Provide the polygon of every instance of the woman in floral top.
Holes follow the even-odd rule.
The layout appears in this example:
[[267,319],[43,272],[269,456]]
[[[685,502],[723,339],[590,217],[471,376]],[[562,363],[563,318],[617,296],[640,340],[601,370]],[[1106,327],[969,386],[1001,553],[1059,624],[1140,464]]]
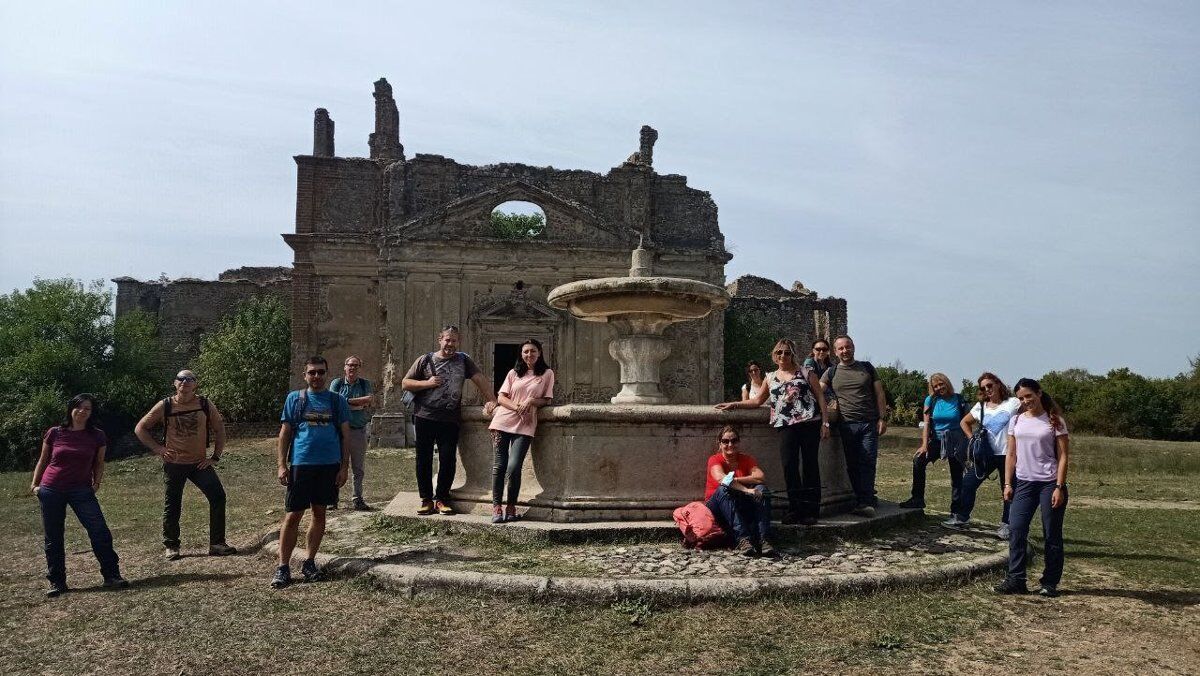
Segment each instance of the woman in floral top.
[[756,397],[741,401],[718,404],[716,409],[753,408],[769,402],[771,426],[778,430],[778,446],[787,489],[789,513],[783,519],[784,524],[797,523],[811,525],[817,522],[821,498],[821,485],[818,453],[821,439],[828,437],[828,427],[822,424],[826,411],[826,401],[815,372],[797,362],[797,345],[790,339],[779,339],[771,353],[777,369],[766,376],[763,387]]

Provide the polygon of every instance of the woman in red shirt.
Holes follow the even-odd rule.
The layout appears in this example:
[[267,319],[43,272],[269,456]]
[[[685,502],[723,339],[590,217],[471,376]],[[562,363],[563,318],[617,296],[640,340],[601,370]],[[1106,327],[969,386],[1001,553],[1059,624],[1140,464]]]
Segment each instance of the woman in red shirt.
[[95,399],[89,394],[79,394],[69,401],[63,424],[49,428],[44,436],[41,453],[33,473],[30,491],[39,499],[42,515],[49,586],[46,594],[53,597],[67,591],[64,532],[66,509],[70,505],[88,534],[94,554],[99,561],[105,587],[126,588],[129,584],[120,574],[117,554],[113,548],[112,537],[96,497],[104,472],[104,457],[107,445],[105,434],[95,426]]
[[761,556],[775,558],[780,555],[774,546],[770,522],[771,516],[770,494],[765,485],[765,475],[754,458],[748,454],[740,452],[740,436],[736,428],[727,425],[722,429],[718,439],[718,451],[707,460],[705,503],[723,529],[735,538],[735,550],[748,557]]

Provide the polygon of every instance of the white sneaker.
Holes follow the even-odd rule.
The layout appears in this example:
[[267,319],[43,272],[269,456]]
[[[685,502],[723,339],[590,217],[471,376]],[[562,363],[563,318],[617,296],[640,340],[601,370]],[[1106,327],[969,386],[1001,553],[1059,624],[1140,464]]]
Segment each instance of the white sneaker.
[[962,519],[957,515],[953,515],[939,524],[948,528],[961,528],[966,526],[969,522],[966,520]]
[[1002,540],[1010,540],[1011,530],[1009,524],[1002,524],[997,528],[996,533],[997,537]]

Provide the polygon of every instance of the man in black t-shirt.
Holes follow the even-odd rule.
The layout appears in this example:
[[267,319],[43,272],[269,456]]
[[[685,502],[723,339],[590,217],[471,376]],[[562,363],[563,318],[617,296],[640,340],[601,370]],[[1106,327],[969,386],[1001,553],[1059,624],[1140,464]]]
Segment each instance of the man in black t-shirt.
[[[413,414],[416,433],[416,477],[422,505],[417,512],[421,516],[436,513],[446,515],[455,514],[449,503],[449,493],[456,471],[456,456],[460,425],[462,392],[465,381],[470,379],[487,400],[485,411],[489,416],[497,403],[491,384],[473,360],[464,353],[457,351],[460,335],[457,327],[447,324],[438,335],[438,351],[423,355],[414,362],[402,380],[402,388],[413,393]],[[436,490],[433,486],[432,474],[433,454],[435,444],[438,450],[439,467]]]

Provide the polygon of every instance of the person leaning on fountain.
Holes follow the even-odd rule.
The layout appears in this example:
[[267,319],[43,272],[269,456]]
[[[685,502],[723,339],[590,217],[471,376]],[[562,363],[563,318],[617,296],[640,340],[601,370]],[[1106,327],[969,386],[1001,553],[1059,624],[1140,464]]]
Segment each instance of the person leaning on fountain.
[[820,441],[829,435],[828,425],[821,424],[826,415],[826,402],[816,372],[798,364],[796,345],[789,339],[779,339],[774,347],[772,357],[777,369],[766,376],[760,390],[755,396],[745,400],[718,404],[716,408],[723,411],[732,408],[754,408],[770,401],[770,425],[778,431],[778,447],[788,495],[788,512],[783,523],[817,524],[821,499],[821,484],[819,460]]
[[[470,356],[457,350],[461,338],[457,326],[445,325],[438,334],[438,351],[424,354],[414,362],[402,380],[402,388],[413,393],[414,425],[416,433],[416,475],[418,490],[422,503],[416,514],[423,516],[438,513],[449,516],[455,513],[449,502],[449,492],[455,478],[461,415],[461,401],[464,382],[469,378],[487,401],[484,407],[485,413],[490,416],[496,405],[496,397],[488,380]],[[438,450],[439,467],[436,490],[433,486],[433,454],[435,444]]]
[[770,494],[765,484],[765,476],[754,457],[740,451],[740,435],[736,428],[727,425],[719,432],[717,452],[708,458],[706,472],[705,504],[725,531],[733,535],[735,551],[751,557],[760,555],[775,558],[780,555],[774,546],[770,521],[771,515]]

